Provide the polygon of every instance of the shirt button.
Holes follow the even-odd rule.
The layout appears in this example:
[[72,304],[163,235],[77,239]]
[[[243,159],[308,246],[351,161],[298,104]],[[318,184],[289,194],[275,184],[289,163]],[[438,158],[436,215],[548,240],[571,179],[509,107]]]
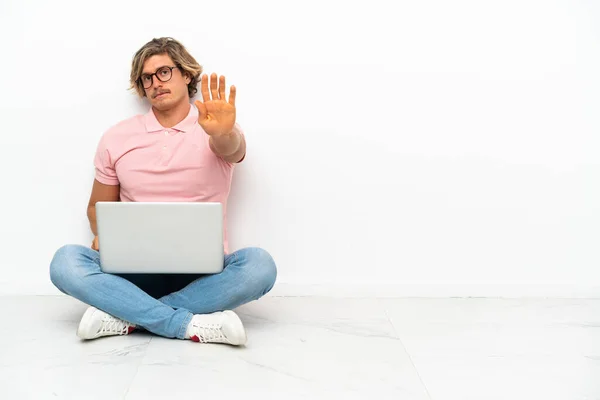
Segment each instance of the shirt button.
[[165,133],[165,136],[168,136],[168,131],[163,132]]

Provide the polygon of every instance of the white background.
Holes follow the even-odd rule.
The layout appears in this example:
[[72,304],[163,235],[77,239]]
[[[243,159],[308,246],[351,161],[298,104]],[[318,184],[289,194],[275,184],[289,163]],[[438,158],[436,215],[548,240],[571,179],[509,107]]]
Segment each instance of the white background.
[[0,108],[1,122],[0,293],[54,293],[47,270],[54,251],[65,243],[92,243],[85,211],[93,179],[93,155],[101,134],[117,122],[148,109],[127,89],[131,59],[136,50],[154,37],[171,36],[181,41],[209,73],[224,74],[238,89],[238,121],[248,135],[248,158],[236,169],[231,197],[229,229],[232,247],[261,246],[271,252],[279,267],[278,293],[383,293],[393,295],[562,295],[587,296],[600,294],[600,117],[600,3],[591,0],[415,1],[197,1],[4,1],[0,2],[0,33],[3,37]]

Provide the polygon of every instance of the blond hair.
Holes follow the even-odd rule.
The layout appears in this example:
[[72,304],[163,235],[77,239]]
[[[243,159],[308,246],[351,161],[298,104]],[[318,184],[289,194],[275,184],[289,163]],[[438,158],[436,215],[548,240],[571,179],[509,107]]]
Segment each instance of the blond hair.
[[147,43],[137,51],[133,58],[130,76],[130,89],[134,89],[140,97],[145,97],[146,94],[140,79],[142,74],[145,61],[149,58],[155,55],[168,54],[175,64],[180,70],[183,75],[187,74],[191,79],[188,85],[188,89],[189,97],[192,98],[197,92],[197,86],[203,69],[181,43],[170,37],[164,37],[162,38],[155,38]]

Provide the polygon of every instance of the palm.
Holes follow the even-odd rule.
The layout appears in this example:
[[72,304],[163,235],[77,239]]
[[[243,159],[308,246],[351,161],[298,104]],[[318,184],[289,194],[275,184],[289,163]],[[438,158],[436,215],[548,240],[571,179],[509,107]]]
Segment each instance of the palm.
[[204,74],[201,79],[201,90],[203,102],[197,100],[195,103],[199,112],[198,122],[207,134],[211,136],[217,136],[229,134],[233,130],[236,119],[235,97],[236,91],[235,86],[231,86],[229,102],[226,100],[225,89],[225,76],[220,76],[218,88],[217,85],[217,75],[213,73],[211,76],[210,89],[210,93],[208,86],[208,77]]

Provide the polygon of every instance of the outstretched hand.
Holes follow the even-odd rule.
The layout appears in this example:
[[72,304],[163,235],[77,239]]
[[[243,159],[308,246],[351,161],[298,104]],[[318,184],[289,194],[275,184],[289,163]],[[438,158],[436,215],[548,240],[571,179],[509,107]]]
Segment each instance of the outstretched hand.
[[235,104],[236,88],[232,84],[230,91],[229,101],[227,101],[225,91],[226,87],[225,82],[225,76],[220,76],[217,84],[217,73],[212,73],[210,79],[210,93],[209,88],[208,76],[204,73],[201,78],[201,91],[203,102],[196,100],[195,104],[199,112],[198,122],[208,135],[217,137],[223,135],[227,135],[231,133],[234,127],[236,119],[236,111]]

